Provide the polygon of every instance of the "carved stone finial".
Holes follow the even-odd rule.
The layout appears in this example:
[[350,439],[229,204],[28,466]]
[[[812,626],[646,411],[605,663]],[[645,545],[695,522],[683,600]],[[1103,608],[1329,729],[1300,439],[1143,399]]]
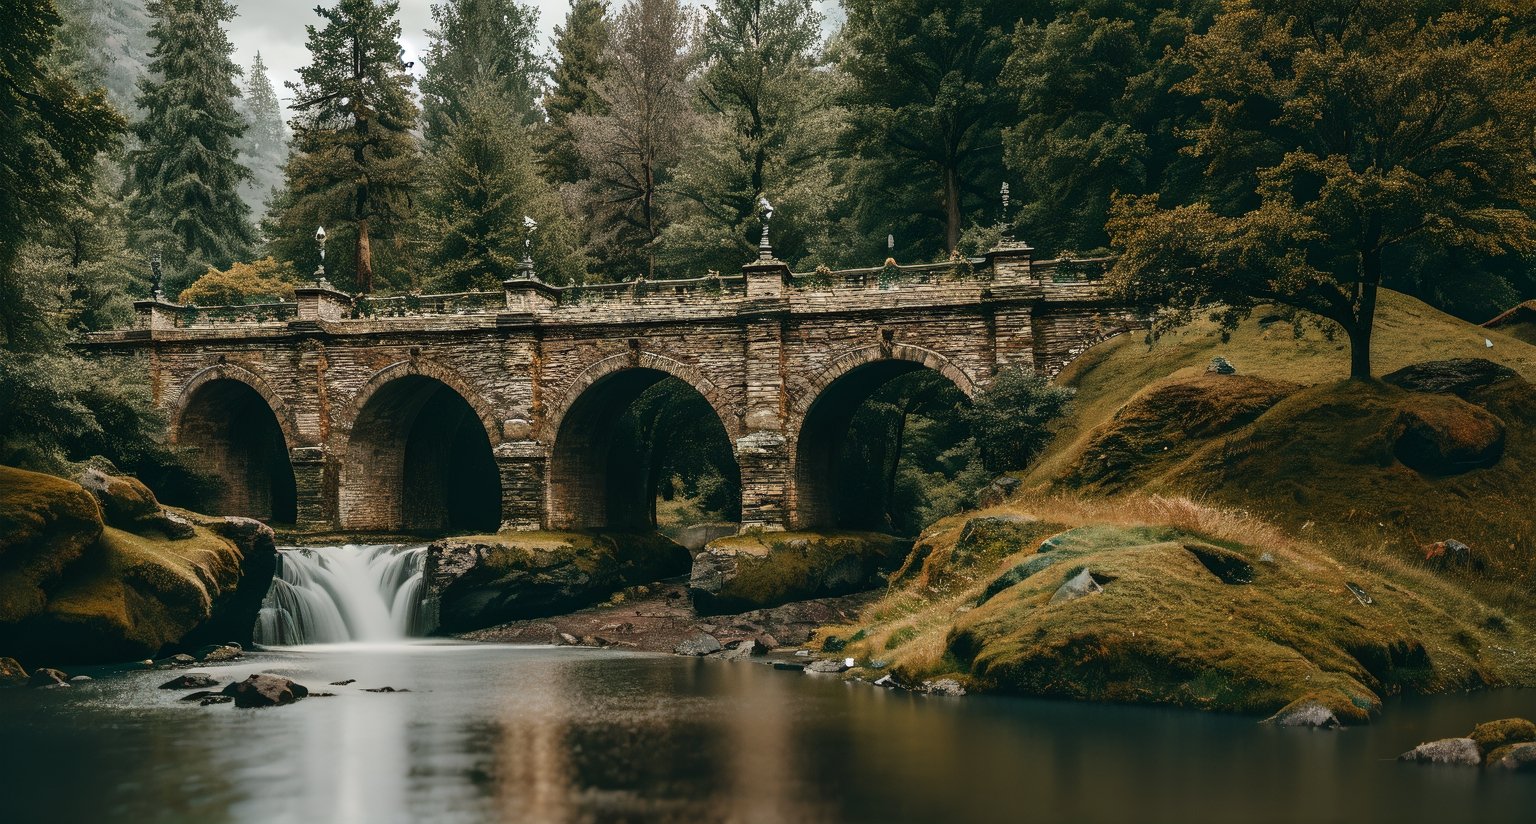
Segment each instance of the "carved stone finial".
[[762,222],[762,232],[759,247],[759,260],[773,260],[773,253],[769,236],[769,225],[775,210],[764,194],[759,198],[759,212]]
[[150,257],[151,276],[152,274],[150,296],[152,300],[159,301],[164,299],[164,293],[162,283],[163,279],[162,260],[159,253],[155,253]]

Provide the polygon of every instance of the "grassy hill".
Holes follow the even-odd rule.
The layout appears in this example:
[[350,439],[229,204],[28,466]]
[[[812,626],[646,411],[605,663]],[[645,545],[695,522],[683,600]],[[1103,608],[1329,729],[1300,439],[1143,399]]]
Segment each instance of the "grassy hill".
[[[1122,336],[1080,357],[1059,379],[1078,390],[1077,408],[1043,458],[1023,474],[1023,492],[1000,506],[943,520],[929,528],[885,597],[850,625],[823,629],[828,650],[857,658],[860,676],[890,672],[908,683],[950,675],[980,690],[1268,713],[1292,703],[1319,701],[1348,723],[1367,720],[1386,695],[1536,683],[1536,613],[1530,598],[1536,528],[1536,426],[1536,346],[1462,322],[1405,296],[1387,293],[1378,320],[1376,367],[1381,376],[1415,364],[1459,358],[1493,361],[1434,368],[1414,381],[1347,381],[1347,343],[1258,314],[1226,338],[1213,324],[1198,324],[1156,341]],[[1471,545],[1470,557],[1455,565],[1426,561],[1424,546],[1449,539]],[[1206,373],[1216,355],[1236,365],[1235,376]]]

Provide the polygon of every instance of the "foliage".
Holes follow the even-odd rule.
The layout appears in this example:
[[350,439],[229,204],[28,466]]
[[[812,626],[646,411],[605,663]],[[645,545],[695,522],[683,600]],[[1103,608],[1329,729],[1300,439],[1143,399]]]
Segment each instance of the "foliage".
[[467,101],[491,88],[506,109],[506,115],[526,126],[538,121],[537,98],[543,85],[544,65],[535,50],[538,38],[537,9],[518,0],[446,0],[431,7],[435,29],[428,32],[429,43],[423,58],[427,68],[421,84],[423,122],[429,143],[440,140],[450,123],[461,122]]
[[1012,105],[998,81],[1009,53],[1009,33],[1024,11],[1016,0],[890,0],[846,4],[847,18],[837,50],[838,64],[854,80],[848,98],[851,126],[849,134],[856,151],[880,162],[866,171],[875,175],[876,189],[891,196],[867,202],[859,223],[868,233],[884,235],[886,226],[905,237],[921,238],[914,257],[925,258],[941,250],[931,238],[943,238],[942,251],[954,250],[968,218],[993,212],[1001,162],[1000,131]]
[[1219,3],[1215,0],[1119,0],[1088,5],[1057,0],[1053,17],[1020,23],[1001,82],[1017,97],[1019,118],[1004,131],[1005,157],[1016,181],[1015,196],[1024,207],[1017,217],[1023,236],[1050,257],[1063,250],[1099,248],[1108,241],[1104,229],[1113,195],[1160,191],[1178,201],[1200,183],[1195,160],[1182,153],[1178,129],[1195,113],[1198,103],[1172,89],[1189,71],[1171,55],[1190,34],[1206,30]]
[[246,203],[238,195],[238,188],[252,177],[248,169],[237,161],[237,146],[247,127],[234,102],[240,92],[233,79],[241,70],[230,58],[233,48],[222,25],[236,15],[228,0],[154,0],[146,6],[155,20],[150,31],[156,43],[149,76],[140,81],[138,103],[145,116],[134,127],[138,147],[129,152],[128,206],[130,214],[130,245],[161,254],[174,284],[207,267],[224,267],[244,256],[255,239]]
[[1480,0],[1452,3],[1379,0],[1293,4],[1254,0],[1230,5],[1206,34],[1190,38],[1177,57],[1191,74],[1176,87],[1204,104],[1190,152],[1204,163],[1211,190],[1206,199],[1164,209],[1157,195],[1123,198],[1115,205],[1108,233],[1124,253],[1111,275],[1128,299],[1173,307],[1165,322],[1184,322],[1199,308],[1219,304],[1230,325],[1257,302],[1283,303],[1338,325],[1351,341],[1351,375],[1371,377],[1371,343],[1377,295],[1387,273],[1419,249],[1465,249],[1488,255],[1536,251],[1536,188],[1529,171],[1536,162],[1529,135],[1536,124],[1536,49],[1530,34],[1530,13],[1489,18]]
[[735,268],[754,257],[760,235],[759,198],[766,195],[783,217],[774,221],[772,240],[776,256],[793,262],[805,258],[807,241],[827,220],[824,190],[833,184],[820,169],[840,130],[839,118],[826,116],[836,108],[831,85],[819,72],[818,40],[821,19],[809,0],[725,0],[704,11],[697,48],[705,63],[695,86],[701,121],[666,190],[675,213],[661,240],[668,268],[687,273]]
[[727,522],[740,520],[740,475],[730,441],[710,403],[686,382],[669,376],[643,391],[619,416],[614,425],[615,452],[608,460],[642,468],[646,482],[639,501],[629,502],[642,508],[640,514],[651,526],[657,523],[657,499],[683,498],[692,500],[701,510]]
[[336,7],[315,9],[325,24],[306,26],[311,63],[299,70],[301,82],[294,86],[293,150],[285,171],[286,191],[274,204],[275,217],[271,222],[271,252],[280,259],[290,259],[307,272],[319,263],[313,236],[318,225],[329,232],[327,271],[333,280],[363,294],[375,290],[375,275],[395,287],[413,286],[404,240],[419,170],[419,146],[413,133],[419,115],[411,92],[412,78],[401,55],[397,0],[338,0]]
[[988,386],[979,392],[964,415],[976,437],[985,467],[996,472],[1018,469],[1028,466],[1044,449],[1053,434],[1051,425],[1071,408],[1073,389],[1053,385],[1046,376],[1026,367],[1010,366],[999,369]]
[[211,268],[179,294],[178,301],[183,304],[202,306],[221,306],[251,304],[293,300],[295,286],[299,278],[291,262],[278,260],[270,256],[248,263],[236,263],[224,271]]
[[7,5],[0,36],[0,130],[0,347],[13,351],[37,351],[50,345],[52,323],[39,302],[39,284],[25,275],[18,264],[24,245],[35,238],[40,227],[57,224],[96,171],[94,163],[97,154],[110,146],[125,125],[99,90],[82,93],[68,76],[48,65],[60,20],[49,0],[18,0]]
[[946,377],[929,370],[918,370],[890,380],[871,394],[854,412],[837,462],[836,507],[840,528],[875,529],[907,535],[915,534],[933,520],[974,505],[976,492],[985,484],[986,477],[964,416],[965,397]]
[[589,172],[577,150],[576,135],[571,129],[570,116],[576,114],[602,114],[605,107],[595,88],[606,75],[612,35],[608,0],[573,0],[564,25],[555,27],[555,62],[550,89],[542,101],[549,120],[540,137],[539,146],[548,179],[557,184],[571,184],[587,178]]
[[449,121],[427,159],[419,232],[425,259],[438,280],[433,287],[460,291],[470,288],[499,289],[501,282],[516,275],[530,234],[522,222],[527,215],[539,224],[531,236],[531,256],[539,277],[554,283],[580,282],[586,273],[578,234],[566,217],[557,193],[540,177],[528,130],[498,89],[488,87],[468,92],[458,108],[457,120]]
[[577,189],[582,218],[591,229],[591,253],[610,280],[618,280],[639,270],[648,280],[656,277],[656,243],[667,221],[660,192],[695,121],[687,102],[692,19],[679,0],[629,0],[615,19],[607,72],[593,89],[601,106],[600,113],[570,113],[567,123],[576,138],[578,151],[591,176]]

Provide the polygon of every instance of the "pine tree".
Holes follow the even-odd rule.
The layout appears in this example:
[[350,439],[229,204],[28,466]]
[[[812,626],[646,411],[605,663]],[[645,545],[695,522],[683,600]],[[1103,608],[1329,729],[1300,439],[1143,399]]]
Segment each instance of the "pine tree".
[[763,194],[781,208],[773,239],[776,254],[790,261],[803,259],[812,225],[830,220],[825,208],[828,179],[817,171],[835,144],[838,117],[825,117],[833,107],[828,78],[817,70],[821,18],[809,0],[722,0],[706,11],[698,48],[706,61],[697,93],[704,121],[675,172],[669,191],[679,203],[677,220],[667,229],[664,243],[666,260],[684,270],[733,269],[752,257],[759,238],[758,201]]
[[681,152],[683,139],[693,126],[689,87],[691,19],[678,0],[630,0],[616,18],[610,69],[594,90],[604,113],[570,115],[568,123],[576,137],[578,151],[591,176],[581,184],[580,197],[592,230],[594,255],[610,278],[618,279],[639,270],[648,278],[656,277],[656,243],[667,222],[659,193]]
[[883,238],[890,227],[910,237],[944,237],[942,251],[936,243],[919,246],[920,255],[956,249],[968,214],[992,206],[1001,175],[1000,131],[1014,104],[997,83],[1010,49],[1008,35],[1031,4],[1014,0],[865,0],[846,4],[847,21],[842,33],[839,63],[854,81],[850,102],[853,145],[860,154],[879,163],[871,185],[887,196],[866,202],[862,221],[866,230]]
[[241,70],[229,59],[233,49],[222,26],[236,15],[228,0],[155,0],[147,6],[155,19],[150,33],[157,43],[150,66],[152,74],[140,82],[138,104],[145,116],[134,128],[139,146],[129,153],[128,203],[131,217],[130,243],[135,247],[161,253],[174,280],[186,281],[210,266],[222,268],[246,256],[254,237],[247,208],[237,191],[251,175],[237,160],[237,146],[246,126],[234,103],[240,94],[234,80]]
[[265,213],[265,203],[282,179],[282,168],[286,154],[286,134],[282,120],[281,107],[262,55],[257,51],[247,76],[246,93],[243,99],[242,111],[248,125],[240,149],[241,159],[253,175],[241,188],[241,194],[254,214]]
[[[285,171],[285,191],[273,203],[276,218],[266,224],[273,232],[271,247],[277,258],[296,261],[301,271],[310,271],[319,262],[312,238],[318,225],[328,231],[327,271],[363,294],[374,291],[376,269],[387,284],[406,285],[409,281],[404,242],[419,165],[419,145],[412,132],[419,114],[411,93],[412,80],[399,43],[398,3],[393,0],[340,0],[334,8],[316,8],[325,26],[307,26],[311,63],[300,70],[301,82],[294,87],[293,149]],[[376,250],[374,240],[389,241]]]
[[458,122],[463,112],[463,100],[482,87],[494,87],[495,92],[520,122],[531,124],[539,120],[537,97],[541,90],[544,73],[544,64],[535,50],[538,38],[537,9],[514,0],[449,0],[431,7],[436,30],[428,32],[430,42],[425,55],[426,73],[421,82],[423,120],[429,142],[440,138],[450,123]]
[[432,149],[426,168],[420,234],[430,268],[441,280],[431,287],[458,291],[470,288],[498,289],[501,281],[517,275],[530,234],[524,223],[525,215],[537,221],[530,248],[538,276],[555,283],[579,282],[586,275],[578,234],[565,216],[558,194],[540,175],[528,130],[502,96],[503,90],[498,84],[468,90],[458,101],[456,116]]
[[570,117],[577,114],[594,115],[603,113],[602,101],[595,92],[595,86],[606,76],[612,34],[608,0],[573,0],[564,26],[555,26],[555,45],[556,59],[551,88],[542,101],[549,120],[541,131],[540,150],[547,177],[555,183],[575,183],[587,177],[588,173],[576,148],[576,138],[570,127]]

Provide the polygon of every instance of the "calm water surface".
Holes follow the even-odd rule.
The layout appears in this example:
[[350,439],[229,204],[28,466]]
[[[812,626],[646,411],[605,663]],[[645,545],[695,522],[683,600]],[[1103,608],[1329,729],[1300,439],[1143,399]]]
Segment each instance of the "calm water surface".
[[[1400,765],[1392,757],[1425,739],[1463,734],[1478,721],[1513,715],[1536,717],[1536,691],[1510,691],[1391,703],[1378,725],[1335,733],[1268,729],[1251,720],[1181,711],[994,698],[926,698],[751,664],[558,648],[413,643],[272,651],[232,666],[204,668],[227,682],[257,671],[279,673],[340,695],[264,711],[190,705],[155,687],[175,672],[114,674],[73,690],[0,692],[0,814],[8,821],[384,822],[575,821],[1165,821],[1530,822],[1536,819],[1536,777]],[[410,693],[369,694],[360,687],[409,687]],[[344,677],[359,681],[348,687],[323,686]]]

